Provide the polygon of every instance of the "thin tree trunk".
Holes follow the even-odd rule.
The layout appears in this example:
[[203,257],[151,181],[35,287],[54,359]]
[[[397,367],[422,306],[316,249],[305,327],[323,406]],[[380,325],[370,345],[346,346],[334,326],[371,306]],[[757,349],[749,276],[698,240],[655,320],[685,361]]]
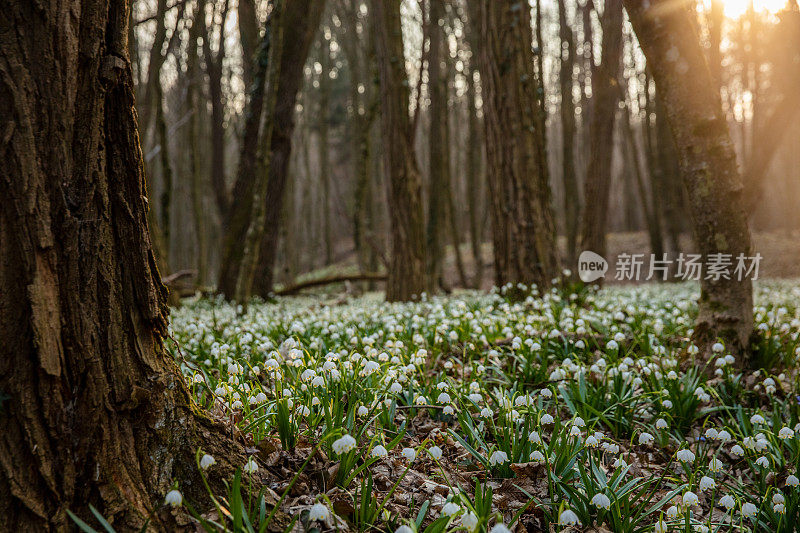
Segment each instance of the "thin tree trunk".
[[[712,253],[732,254],[734,261],[739,254],[746,256],[751,254],[750,234],[741,199],[742,185],[738,172],[735,153],[719,98],[688,12],[684,7],[671,4],[669,0],[624,0],[627,11],[660,93],[678,153],[682,180],[688,193],[695,240],[701,253],[708,259]],[[703,276],[698,316],[694,336],[706,349],[718,339],[724,340],[727,349],[744,354],[753,330],[752,285],[751,280],[715,279]]]
[[409,116],[409,86],[405,66],[399,0],[370,0],[370,8],[380,83],[384,171],[387,175],[387,199],[389,204],[391,256],[386,287],[386,298],[390,301],[414,299],[424,291],[426,275],[425,224],[421,201],[421,180],[417,165],[413,143],[414,123]]
[[6,397],[0,410],[0,513],[8,531],[74,530],[67,509],[88,520],[91,503],[120,531],[138,530],[149,520],[150,529],[177,530],[174,516],[160,504],[175,481],[189,501],[203,503],[206,498],[194,457],[199,446],[217,458],[219,481],[232,475],[231,461],[241,465],[245,457],[223,429],[196,409],[182,376],[162,343],[167,333],[166,291],[161,282],[148,235],[143,165],[127,49],[128,2],[82,2],[78,4],[17,2],[0,9],[0,109],[4,170],[0,177],[0,194],[5,200],[0,215],[0,289],[5,303],[0,318],[0,389]]
[[573,100],[573,71],[576,55],[574,36],[567,19],[566,10],[567,0],[558,0],[558,7],[561,47],[560,57],[561,61],[559,78],[561,102],[560,111],[562,130],[562,176],[564,191],[564,225],[567,245],[566,250],[566,264],[573,265],[577,258],[577,246],[578,226],[581,209],[575,162],[574,145],[576,130],[575,107]]
[[558,262],[546,154],[543,149],[544,122],[539,101],[540,84],[535,77],[529,9],[519,9],[517,1],[483,1],[472,4],[480,29],[480,48],[477,53],[481,76],[487,158],[487,179],[489,186],[494,247],[495,281],[498,287],[508,283],[547,287],[557,272]]
[[189,115],[187,129],[187,134],[189,142],[189,171],[191,182],[191,197],[193,221],[195,230],[197,271],[196,284],[201,287],[208,279],[208,271],[207,261],[208,255],[206,217],[203,203],[204,193],[202,174],[201,170],[199,124],[200,103],[198,87],[201,81],[201,74],[199,65],[198,40],[202,35],[202,26],[197,19],[205,14],[201,8],[204,0],[200,0],[198,10],[194,15],[187,51],[187,70],[188,78],[186,101],[188,109],[185,110]]
[[268,175],[268,185],[264,200],[266,204],[264,231],[253,286],[253,293],[263,298],[269,297],[273,283],[273,270],[276,260],[276,247],[285,186],[287,182],[288,170],[291,153],[291,145],[294,129],[295,105],[303,77],[303,68],[308,57],[311,45],[318,29],[325,7],[325,0],[292,0],[287,3],[286,27],[292,30],[284,32],[283,52],[281,56],[280,74],[277,84],[277,97],[275,105]]
[[318,177],[321,184],[322,196],[321,200],[322,204],[321,209],[325,255],[325,264],[332,264],[334,260],[334,252],[332,230],[330,192],[330,143],[328,126],[330,101],[330,70],[331,66],[330,55],[330,41],[323,35],[321,39],[320,62],[322,66],[322,71],[319,82],[319,109],[317,129],[318,134],[319,164],[319,173]]
[[[292,0],[286,7],[286,27],[293,30],[284,34],[282,61],[277,82],[277,99],[275,105],[266,196],[263,200],[266,204],[263,241],[259,246],[261,256],[254,277],[252,292],[263,297],[268,297],[272,286],[272,269],[274,265],[279,221],[291,147],[291,139],[294,128],[294,108],[304,65],[324,8],[324,1]],[[223,250],[218,289],[227,298],[234,298],[243,256],[243,242],[253,216],[254,192],[258,179],[266,176],[267,171],[257,171],[260,123],[264,112],[274,112],[265,108],[264,99],[266,72],[271,42],[269,21],[257,57],[256,66],[246,119],[238,172],[232,195],[234,202],[226,219],[224,231]]]
[[593,108],[591,117],[590,146],[590,157],[584,187],[584,196],[587,200],[581,222],[581,248],[605,256],[613,151],[609,147],[612,143],[619,93],[617,85],[622,53],[622,29],[623,19],[622,0],[606,0],[603,15],[603,28],[601,62],[594,72],[592,83]]
[[169,265],[170,227],[171,223],[170,219],[171,199],[173,184],[173,172],[171,160],[164,106],[164,97],[162,84],[160,78],[156,84],[156,129],[158,136],[162,183],[162,191],[160,199],[160,226],[162,230],[164,262]]
[[444,27],[439,24],[444,14],[443,0],[429,0],[429,14],[430,40],[428,60],[428,80],[430,128],[428,139],[429,149],[429,157],[428,210],[426,236],[427,257],[426,276],[427,290],[432,293],[446,288],[443,277],[444,247],[444,235],[447,194],[446,188],[449,177],[446,137],[447,119],[447,90],[446,69],[442,68],[444,57],[442,50],[445,43]]
[[667,242],[667,251],[676,256],[680,251],[679,237],[681,232],[680,217],[682,195],[680,189],[680,181],[678,165],[674,144],[663,104],[661,100],[660,91],[656,87],[656,128],[657,146],[661,199],[659,203],[662,207],[663,219],[665,223]]
[[242,61],[243,81],[245,86],[245,90],[249,91],[255,78],[256,59],[259,37],[255,0],[238,0],[237,16],[242,53]]
[[[222,10],[222,20],[219,26],[218,50],[216,54],[212,52],[210,43],[213,27],[207,29],[203,38],[203,49],[204,63],[209,81],[209,94],[211,106],[211,132],[210,141],[211,163],[211,181],[218,210],[221,217],[225,217],[230,207],[231,200],[228,190],[225,173],[226,166],[225,155],[225,141],[224,106],[222,87],[223,64],[226,50],[225,28],[230,0],[225,0]],[[201,4],[206,3],[201,0]]]
[[[284,35],[287,27],[285,20],[286,14],[284,0],[273,0],[270,31],[273,39],[269,54],[266,83],[265,112],[261,128],[261,135],[259,143],[259,153],[255,171],[257,179],[254,189],[251,219],[246,232],[243,244],[242,260],[238,272],[234,297],[235,301],[245,303],[251,298],[253,281],[260,254],[260,248],[266,224],[267,210],[265,199],[269,185],[269,175],[268,171],[270,163],[272,135],[275,118],[275,112],[278,95],[278,84],[283,58]],[[283,210],[278,209],[278,219]],[[277,233],[274,245],[277,246]]]

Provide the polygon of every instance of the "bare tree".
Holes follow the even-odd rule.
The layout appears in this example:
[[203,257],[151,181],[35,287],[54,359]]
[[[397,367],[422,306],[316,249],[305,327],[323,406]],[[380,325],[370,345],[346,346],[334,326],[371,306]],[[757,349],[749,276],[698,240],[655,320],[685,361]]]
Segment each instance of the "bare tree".
[[[687,7],[667,0],[625,0],[625,6],[658,88],[676,147],[682,180],[687,190],[695,239],[700,251],[707,257],[713,254],[729,254],[735,260],[738,255],[748,256],[751,251],[750,234],[741,199],[742,183],[737,168],[736,159],[718,92],[714,83]],[[753,329],[752,286],[750,280],[724,279],[705,276],[701,283],[699,310],[694,336],[706,346],[717,339],[722,339],[729,349],[744,352]]]
[[603,26],[601,64],[594,70],[592,78],[592,113],[590,121],[590,157],[584,185],[584,196],[586,202],[581,221],[581,248],[602,255],[606,255],[606,238],[610,192],[613,149],[608,148],[613,137],[619,94],[618,79],[622,54],[622,33],[623,17],[622,0],[606,0],[603,15]]
[[514,0],[481,0],[470,4],[480,28],[480,42],[477,52],[481,78],[487,158],[487,177],[490,195],[496,284],[517,283],[548,285],[557,272],[558,264],[546,155],[544,148],[544,121],[538,96],[539,86],[535,76],[530,12]]
[[[414,121],[409,117],[409,87],[405,64],[399,0],[371,0],[370,7],[376,54],[380,77],[381,111],[381,123],[383,143],[383,163],[387,177],[387,196],[389,204],[391,253],[386,292],[386,297],[389,301],[414,299],[424,291],[426,258],[425,241],[425,224],[421,201],[421,182],[413,144]],[[417,106],[416,117],[420,113]]]

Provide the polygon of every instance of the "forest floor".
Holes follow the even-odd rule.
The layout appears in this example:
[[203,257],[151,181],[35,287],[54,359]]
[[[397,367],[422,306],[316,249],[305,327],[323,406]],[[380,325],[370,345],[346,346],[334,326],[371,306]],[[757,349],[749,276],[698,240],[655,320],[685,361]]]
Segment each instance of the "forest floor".
[[[172,312],[171,329],[181,351],[174,354],[198,403],[232,427],[252,455],[228,494],[218,494],[219,508],[196,518],[205,529],[217,530],[211,520],[235,530],[306,530],[440,532],[457,530],[504,532],[561,530],[600,531],[791,531],[800,520],[799,417],[797,366],[800,329],[800,285],[795,281],[758,282],[755,315],[759,337],[751,357],[752,371],[743,372],[721,344],[707,366],[697,360],[690,338],[698,286],[685,283],[609,287],[599,292],[559,290],[513,304],[500,293],[461,292],[410,304],[386,304],[377,292],[354,298],[296,297],[251,306],[243,313],[220,301],[189,300]],[[215,476],[213,465],[203,472]]]

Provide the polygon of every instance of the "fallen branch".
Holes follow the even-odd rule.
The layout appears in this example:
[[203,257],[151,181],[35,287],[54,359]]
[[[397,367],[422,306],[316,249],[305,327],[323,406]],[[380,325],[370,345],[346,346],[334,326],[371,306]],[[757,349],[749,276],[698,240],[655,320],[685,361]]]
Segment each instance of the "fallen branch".
[[386,281],[386,275],[378,273],[360,273],[362,274],[334,276],[305,281],[282,289],[275,292],[276,296],[283,296],[295,294],[305,289],[315,287],[323,286],[336,283],[360,281]]
[[167,276],[162,278],[162,283],[168,287],[173,284],[182,279],[195,276],[197,275],[197,270],[185,269],[173,273]]

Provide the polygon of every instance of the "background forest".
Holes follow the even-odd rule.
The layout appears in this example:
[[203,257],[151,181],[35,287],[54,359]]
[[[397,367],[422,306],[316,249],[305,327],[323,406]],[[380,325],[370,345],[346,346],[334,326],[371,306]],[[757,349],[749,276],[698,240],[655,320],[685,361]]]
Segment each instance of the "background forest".
[[[389,256],[390,215],[399,208],[387,201],[379,72],[367,2],[354,0],[290,1],[279,29],[270,28],[268,1],[136,0],[132,8],[131,50],[151,204],[151,227],[165,274],[191,270],[188,287],[214,287],[233,297],[239,252],[249,221],[255,166],[269,164],[265,229],[254,291],[265,297],[271,290],[311,278],[384,272]],[[544,175],[550,188],[564,266],[573,268],[577,250],[597,248],[598,233],[612,232],[612,253],[652,250],[655,255],[693,250],[685,192],[678,177],[678,160],[658,92],[626,17],[613,15],[602,3],[542,0],[533,6],[535,66],[546,128],[536,132],[547,147]],[[483,86],[474,47],[486,38],[465,1],[402,2],[401,7],[402,41],[410,100],[409,148],[421,178],[418,200],[424,204],[426,242],[430,250],[427,268],[443,287],[488,287],[493,283],[486,167],[487,141],[483,121]],[[798,120],[798,14],[794,0],[730,1],[696,2],[695,22],[720,94],[743,177],[745,202],[758,250],[768,255],[763,267],[773,275],[797,274],[798,247],[787,237],[800,226],[795,204],[798,197]],[[265,164],[262,123],[269,111],[249,95],[263,94],[270,42],[280,31],[286,68],[279,68],[274,107],[271,160]],[[593,153],[592,119],[597,123]]]

